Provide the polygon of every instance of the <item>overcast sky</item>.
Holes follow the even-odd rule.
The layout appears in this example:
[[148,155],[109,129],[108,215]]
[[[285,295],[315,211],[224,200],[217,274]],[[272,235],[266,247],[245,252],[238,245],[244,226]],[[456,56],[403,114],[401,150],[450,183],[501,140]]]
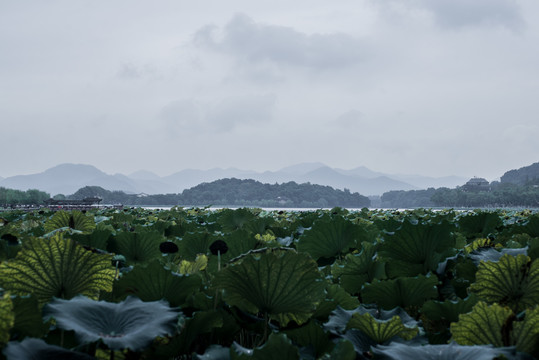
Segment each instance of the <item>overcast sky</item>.
[[345,169],[364,166],[376,171],[437,176],[451,175],[478,176],[493,180],[508,170],[539,162],[539,2],[535,0],[284,0],[201,0],[197,1],[169,0],[0,0],[0,176],[35,173],[65,162],[91,164],[108,173],[129,173],[143,168],[164,176],[186,168],[233,167],[260,171],[276,169],[298,163],[315,161]]

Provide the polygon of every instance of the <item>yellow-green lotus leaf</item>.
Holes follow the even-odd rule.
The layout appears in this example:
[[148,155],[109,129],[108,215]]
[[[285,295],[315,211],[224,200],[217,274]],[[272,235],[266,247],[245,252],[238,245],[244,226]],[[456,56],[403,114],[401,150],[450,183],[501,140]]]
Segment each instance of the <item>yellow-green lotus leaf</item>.
[[19,295],[31,293],[35,295],[41,305],[48,301],[53,297],[68,299],[81,294],[97,300],[99,291],[112,291],[115,271],[111,264],[111,255],[93,253],[85,249],[74,241],[70,239],[64,239],[62,234],[58,233],[47,239],[32,239],[26,242],[22,251],[18,253],[15,259],[0,264],[0,287]]
[[61,228],[68,228],[81,231],[84,233],[91,233],[95,229],[96,225],[94,219],[86,215],[79,211],[65,211],[61,210],[56,212],[54,216],[44,224],[45,232],[48,233]]
[[0,299],[0,344],[4,344],[8,342],[10,337],[10,329],[14,326],[15,316],[13,309],[13,304],[10,297],[8,293],[5,293]]
[[358,313],[354,313],[347,325],[347,329],[355,328],[361,331],[376,342],[380,344],[396,336],[398,336],[406,340],[410,340],[418,334],[418,328],[416,327],[411,328],[404,325],[401,318],[397,315],[388,320],[383,320],[375,318],[368,312],[362,314]]

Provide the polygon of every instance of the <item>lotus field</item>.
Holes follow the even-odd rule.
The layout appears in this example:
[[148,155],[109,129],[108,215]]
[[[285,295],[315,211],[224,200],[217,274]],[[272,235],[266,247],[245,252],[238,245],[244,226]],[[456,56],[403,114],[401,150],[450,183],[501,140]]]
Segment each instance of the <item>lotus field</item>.
[[247,209],[174,208],[170,210],[149,210],[139,209],[75,211],[0,211],[0,358],[13,359],[308,359],[531,359],[539,357],[539,214],[528,211],[443,211],[421,210],[405,211],[367,210],[270,211]]

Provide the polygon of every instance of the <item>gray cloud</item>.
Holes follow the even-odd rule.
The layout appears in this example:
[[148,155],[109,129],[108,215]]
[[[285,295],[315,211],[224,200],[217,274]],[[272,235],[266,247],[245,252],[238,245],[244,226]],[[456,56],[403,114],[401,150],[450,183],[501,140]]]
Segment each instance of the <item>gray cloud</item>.
[[340,115],[334,120],[330,122],[330,125],[333,125],[344,128],[353,128],[359,125],[364,117],[363,113],[355,109],[352,109]]
[[205,26],[195,33],[194,40],[195,44],[232,55],[242,61],[250,63],[260,63],[267,62],[288,65],[321,69],[327,68],[344,67],[356,64],[365,57],[365,44],[360,40],[344,33],[322,34],[306,34],[289,27],[262,24],[256,22],[248,16],[241,14],[236,14],[222,29],[215,26]]
[[429,0],[420,0],[420,5],[431,11],[434,15],[437,22],[440,26],[449,28],[479,25],[489,25],[502,26],[514,29],[520,28],[524,23],[518,5],[512,0],[439,0],[435,1]]
[[163,121],[167,134],[174,136],[186,131],[195,132],[203,131],[216,133],[223,132],[229,132],[241,126],[258,125],[263,125],[272,121],[276,98],[274,94],[264,94],[266,95],[235,96],[226,98],[211,104],[201,104],[191,100],[179,100],[171,102],[162,108],[159,114],[159,118]]

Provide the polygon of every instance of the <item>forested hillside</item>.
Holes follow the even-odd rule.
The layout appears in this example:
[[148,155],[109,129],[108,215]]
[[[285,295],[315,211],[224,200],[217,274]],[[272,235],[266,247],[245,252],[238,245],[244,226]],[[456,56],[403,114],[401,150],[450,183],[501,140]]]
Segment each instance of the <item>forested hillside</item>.
[[96,186],[90,186],[82,188],[67,198],[74,199],[80,199],[97,195],[103,199],[102,203],[132,205],[179,205],[188,206],[192,205],[203,206],[208,205],[279,207],[314,207],[319,208],[336,206],[354,208],[368,207],[371,203],[368,198],[357,193],[352,193],[348,190],[337,190],[327,186],[315,185],[307,183],[299,184],[292,182],[281,184],[266,184],[253,180],[241,180],[233,178],[217,180],[213,182],[200,184],[190,189],[185,190],[180,194],[165,194],[161,195],[129,194],[119,191],[112,192]]
[[501,178],[501,183],[511,183],[519,185],[533,185],[531,184],[539,185],[539,162],[531,165],[514,170],[507,171]]

